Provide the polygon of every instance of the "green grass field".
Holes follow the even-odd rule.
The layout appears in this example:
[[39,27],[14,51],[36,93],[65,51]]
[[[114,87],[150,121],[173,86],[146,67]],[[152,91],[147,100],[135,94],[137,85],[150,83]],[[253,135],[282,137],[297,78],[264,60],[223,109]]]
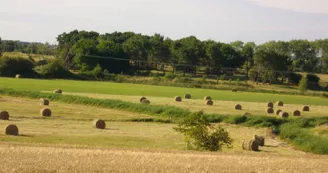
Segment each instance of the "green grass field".
[[105,82],[83,81],[61,80],[48,80],[26,79],[0,78],[0,88],[10,88],[20,90],[45,91],[51,91],[57,88],[61,89],[65,92],[100,94],[122,95],[139,96],[144,96],[167,97],[173,98],[175,96],[182,96],[187,93],[191,94],[194,99],[201,99],[205,96],[210,95],[214,100],[233,101],[256,102],[266,102],[270,101],[274,102],[280,100],[284,101],[285,103],[292,104],[326,105],[328,105],[328,99],[325,98],[306,96],[284,95],[260,93],[240,92],[234,93],[230,91],[214,90],[205,89],[183,88],[173,87],[157,86],[145,85],[131,84],[119,83]]

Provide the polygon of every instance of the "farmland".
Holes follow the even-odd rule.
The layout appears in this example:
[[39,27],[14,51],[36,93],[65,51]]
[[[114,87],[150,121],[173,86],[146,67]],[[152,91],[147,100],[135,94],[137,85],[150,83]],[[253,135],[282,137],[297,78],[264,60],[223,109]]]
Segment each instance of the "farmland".
[[[2,89],[14,89],[3,92],[0,96],[0,110],[7,110],[10,114],[10,121],[0,121],[0,127],[4,127],[8,124],[17,124],[20,136],[6,136],[0,133],[0,152],[2,156],[0,161],[6,165],[0,169],[5,172],[50,172],[55,170],[59,172],[79,172],[87,170],[91,172],[132,172],[137,168],[141,172],[211,172],[218,169],[224,172],[270,172],[274,171],[289,172],[307,172],[314,169],[318,172],[324,172],[328,157],[315,155],[301,151],[302,147],[292,145],[293,142],[268,135],[268,128],[264,126],[253,126],[230,124],[229,116],[241,116],[246,112],[251,113],[250,118],[263,116],[280,119],[275,115],[265,113],[266,102],[281,100],[286,104],[281,109],[290,113],[304,104],[310,105],[311,111],[302,113],[302,118],[326,118],[327,100],[321,97],[267,94],[240,92],[235,93],[230,91],[153,86],[119,83],[60,80],[40,80],[0,78]],[[233,148],[224,147],[221,152],[207,153],[187,150],[183,135],[173,130],[176,125],[176,120],[169,118],[180,113],[185,114],[189,112],[203,111],[208,114],[222,115],[227,116],[228,120],[218,124],[227,130],[233,140]],[[245,140],[252,139],[255,134],[265,136],[266,140],[266,146],[260,148],[260,152],[243,151],[240,144]],[[123,101],[119,104],[139,105],[139,100],[140,96],[146,96],[151,102],[151,106],[140,105],[144,110],[136,110],[119,106],[113,106],[105,107],[105,103]],[[42,117],[39,112],[42,107],[36,93],[51,98],[49,107],[52,111],[52,117]],[[323,126],[318,127],[305,131],[327,140],[327,129]],[[93,119],[102,119],[106,121],[107,128],[103,130],[92,128]],[[172,114],[166,113],[160,116],[145,110],[155,107],[165,109],[172,109]],[[190,93],[193,99],[176,103],[173,99],[175,95],[184,96],[185,93]],[[214,106],[205,106],[203,98],[207,94],[213,98]],[[62,96],[51,97],[51,91],[57,88],[64,90]],[[243,105],[243,110],[239,111],[232,109],[236,103]],[[40,168],[40,160],[52,162],[52,164]],[[84,99],[84,101],[70,101],[70,99]],[[99,104],[88,104],[93,101],[99,101]],[[18,160],[19,164],[12,163],[12,159]],[[290,121],[297,120],[297,117],[290,117]],[[58,160],[51,159],[57,157],[63,158]],[[85,164],[93,165],[86,168]],[[68,163],[75,166],[68,167]]]

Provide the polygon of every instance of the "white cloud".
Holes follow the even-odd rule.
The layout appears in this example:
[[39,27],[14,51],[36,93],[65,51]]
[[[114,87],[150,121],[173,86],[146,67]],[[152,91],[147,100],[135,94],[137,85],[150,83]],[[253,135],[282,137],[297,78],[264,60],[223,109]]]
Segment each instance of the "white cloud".
[[259,4],[264,6],[268,6],[278,8],[287,10],[291,10],[299,12],[313,13],[317,13],[328,14],[328,1],[326,0],[252,0],[250,1],[254,1]]

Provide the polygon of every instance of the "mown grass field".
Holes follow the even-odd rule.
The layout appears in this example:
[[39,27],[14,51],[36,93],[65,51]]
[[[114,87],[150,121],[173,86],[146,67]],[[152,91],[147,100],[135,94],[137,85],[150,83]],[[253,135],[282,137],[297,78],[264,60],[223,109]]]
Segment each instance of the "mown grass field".
[[119,83],[105,82],[83,81],[61,80],[48,80],[26,79],[0,78],[0,84],[1,88],[10,88],[20,90],[45,91],[51,91],[57,88],[61,89],[65,92],[85,93],[94,94],[105,94],[118,95],[141,96],[169,97],[172,98],[175,96],[183,96],[187,93],[190,93],[194,99],[201,99],[205,96],[210,95],[214,100],[233,101],[256,102],[266,102],[271,101],[273,102],[281,100],[289,104],[299,104],[322,105],[328,105],[328,99],[324,98],[308,96],[302,96],[260,93],[240,92],[234,93],[230,91],[215,90],[203,89],[185,88],[171,87],[159,86],[145,85],[133,84]]

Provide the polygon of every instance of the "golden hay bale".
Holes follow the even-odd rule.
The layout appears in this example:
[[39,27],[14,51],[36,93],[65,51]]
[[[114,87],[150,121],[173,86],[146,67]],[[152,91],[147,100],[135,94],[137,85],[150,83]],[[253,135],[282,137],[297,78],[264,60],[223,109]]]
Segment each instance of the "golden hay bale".
[[252,114],[247,112],[242,116],[250,116]]
[[233,88],[232,91],[233,92],[237,92],[238,91],[237,88]]
[[148,99],[144,99],[140,102],[143,104],[150,104],[150,101]]
[[303,106],[302,110],[305,112],[309,112],[310,110],[309,106]]
[[106,124],[104,120],[94,120],[93,123],[93,127],[99,129],[105,129],[106,128]]
[[5,129],[5,135],[12,135],[17,136],[19,133],[18,127],[16,125],[12,124],[8,125]]
[[23,77],[19,74],[16,74],[15,78],[21,78]]
[[273,108],[274,106],[274,104],[272,102],[268,102],[267,105],[267,107]]
[[259,142],[259,146],[264,146],[265,144],[265,138],[262,136],[255,135],[254,138],[256,140]]
[[281,110],[277,110],[276,113],[276,115],[278,115],[283,111]]
[[242,144],[242,148],[245,150],[250,151],[259,151],[259,142],[256,140],[244,140]]
[[205,102],[207,100],[211,100],[213,99],[209,96],[205,96],[204,98]]
[[280,112],[280,114],[279,115],[283,118],[288,118],[289,116],[290,115],[286,112],[282,112],[284,111]]
[[183,99],[179,96],[176,96],[175,99],[176,102],[181,102],[182,100]]
[[213,101],[211,100],[207,100],[206,99],[205,104],[211,106],[213,105]]
[[267,113],[269,114],[273,114],[274,113],[274,109],[270,107],[269,106],[266,110]]
[[42,105],[46,105],[46,106],[50,104],[48,103],[50,103],[48,99],[41,98],[40,101],[41,106]]
[[185,97],[183,98],[187,99],[191,99],[191,94],[185,94]]
[[6,111],[1,111],[0,114],[0,120],[9,120],[9,113]]
[[293,116],[301,116],[301,112],[299,110],[295,110],[293,113]]
[[44,108],[40,110],[40,114],[43,116],[51,116],[52,113],[50,109],[46,108]]
[[284,105],[285,104],[281,101],[277,101],[276,104],[278,106],[283,107]]
[[56,89],[52,92],[55,94],[62,94],[62,90],[60,89]]
[[148,98],[145,97],[141,97],[140,99],[140,103],[141,102],[146,99]]
[[240,104],[236,104],[235,106],[235,110],[242,110],[242,106]]

